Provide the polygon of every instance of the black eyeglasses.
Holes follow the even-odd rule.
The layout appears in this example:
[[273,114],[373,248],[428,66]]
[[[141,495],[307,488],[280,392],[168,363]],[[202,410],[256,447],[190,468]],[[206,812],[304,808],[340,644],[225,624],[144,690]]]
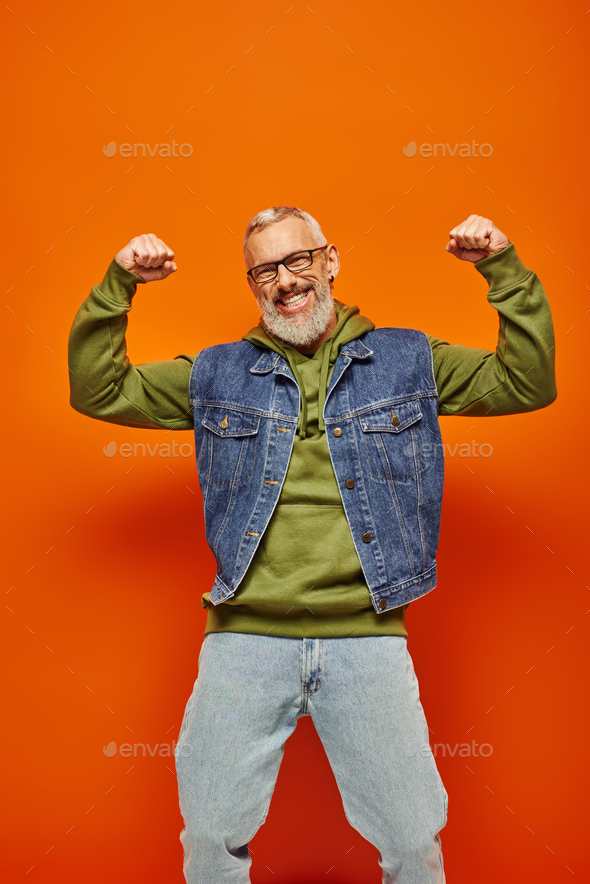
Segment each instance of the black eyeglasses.
[[327,248],[327,245],[313,249],[299,251],[291,254],[281,261],[268,263],[257,266],[246,272],[256,284],[262,284],[274,280],[278,274],[278,266],[283,265],[293,273],[297,273],[310,267],[313,263],[313,252]]

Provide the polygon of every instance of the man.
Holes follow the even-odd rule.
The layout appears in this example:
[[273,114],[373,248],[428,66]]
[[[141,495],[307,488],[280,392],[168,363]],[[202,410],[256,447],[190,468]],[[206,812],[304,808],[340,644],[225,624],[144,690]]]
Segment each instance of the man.
[[125,332],[136,285],[165,278],[177,270],[173,252],[153,233],[134,238],[119,252],[77,313],[70,334],[71,405],[85,415],[129,426],[193,430],[207,541],[218,563],[215,583],[201,598],[208,614],[197,679],[182,720],[176,758],[183,828],[184,872],[187,884],[247,884],[251,861],[248,844],[267,816],[286,742],[301,716],[311,715],[333,769],[349,823],[378,848],[384,883],[421,884],[445,881],[439,832],[447,821],[447,796],[428,744],[428,731],[407,641],[405,613],[410,602],[436,587],[436,561],[443,480],[443,452],[437,415],[501,416],[545,407],[556,399],[553,331],[549,304],[537,275],[522,264],[513,244],[489,219],[474,214],[450,231],[447,252],[474,265],[489,283],[488,301],[499,313],[500,327],[496,352],[452,344],[412,329],[378,328],[357,309],[333,298],[332,287],[341,265],[338,250],[308,213],[282,205],[261,212],[249,222],[243,242],[247,279],[260,307],[260,324],[240,340],[161,362],[132,366],[126,355]]

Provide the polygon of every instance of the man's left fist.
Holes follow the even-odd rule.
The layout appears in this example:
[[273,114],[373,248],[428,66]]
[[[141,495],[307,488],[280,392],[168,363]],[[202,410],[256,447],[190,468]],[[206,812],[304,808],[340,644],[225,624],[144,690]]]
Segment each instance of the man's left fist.
[[504,249],[510,242],[506,236],[496,227],[490,219],[472,213],[464,222],[452,229],[449,233],[450,240],[446,245],[446,250],[462,260],[474,263],[486,257],[496,254]]

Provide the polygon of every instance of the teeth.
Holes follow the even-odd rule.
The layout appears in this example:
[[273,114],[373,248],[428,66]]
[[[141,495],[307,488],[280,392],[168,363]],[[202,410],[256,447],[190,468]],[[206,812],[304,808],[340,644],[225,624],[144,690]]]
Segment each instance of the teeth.
[[297,303],[303,300],[307,297],[307,292],[306,292],[295,295],[287,300],[282,301],[285,306],[289,306],[293,304]]

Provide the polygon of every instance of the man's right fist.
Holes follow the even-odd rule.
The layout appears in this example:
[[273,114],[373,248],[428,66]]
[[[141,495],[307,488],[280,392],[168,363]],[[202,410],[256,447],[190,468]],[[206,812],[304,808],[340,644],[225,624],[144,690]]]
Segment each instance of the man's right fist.
[[124,268],[143,278],[147,282],[164,279],[177,270],[177,265],[173,262],[174,252],[167,247],[165,243],[153,234],[145,234],[134,238],[115,256],[115,260]]

